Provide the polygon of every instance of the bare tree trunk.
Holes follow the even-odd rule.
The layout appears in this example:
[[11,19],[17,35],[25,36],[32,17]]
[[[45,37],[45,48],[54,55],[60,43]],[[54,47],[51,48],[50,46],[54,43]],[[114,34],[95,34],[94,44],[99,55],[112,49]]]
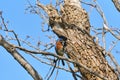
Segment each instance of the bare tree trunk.
[[[68,11],[71,11],[71,14],[68,14],[64,16],[72,17],[73,21],[78,20],[80,21],[76,23],[75,22],[71,22],[75,25],[72,27],[81,27],[81,30],[77,29],[67,29],[66,31],[68,35],[67,35],[69,39],[67,41],[67,48],[66,46],[67,53],[70,57],[72,59],[80,63],[85,65],[87,67],[91,69],[92,69],[92,71],[97,73],[101,75],[101,77],[100,79],[100,76],[94,76],[96,75],[90,73],[90,72],[79,66],[77,66],[79,71],[80,71],[83,77],[88,80],[102,80],[101,78],[102,78],[109,80],[116,80],[118,79],[116,74],[112,68],[110,67],[105,58],[103,54],[103,50],[99,45],[94,42],[92,37],[87,33],[89,29],[90,25],[89,26],[89,21],[87,20],[88,18],[86,15],[88,14],[81,8],[76,7],[77,4],[75,3],[79,3],[79,0],[74,0],[74,3],[71,4],[70,0],[64,0],[66,1],[64,6],[66,5],[68,5],[73,6],[71,8],[67,7]],[[66,21],[68,22],[72,19],[68,20]],[[77,8],[73,10],[74,7],[75,7]],[[66,9],[64,7],[62,8]],[[73,17],[76,16],[76,18]],[[66,14],[65,10],[64,11]],[[71,24],[70,22],[69,24]],[[76,13],[78,14],[75,14]],[[84,16],[86,17],[83,17]]]
[[[104,80],[102,79],[100,79],[102,78],[106,79],[104,78],[107,78],[107,80],[117,80],[117,76],[113,69],[110,67],[105,58],[103,54],[103,49],[98,45],[94,43],[92,37],[87,34],[80,31],[75,31],[72,29],[71,29],[67,30],[67,31],[69,35],[67,36],[71,36],[68,38],[70,38],[67,42],[67,48],[66,46],[67,52],[67,53],[70,57],[72,59],[80,63],[81,64],[82,64],[89,68],[94,72],[97,72],[95,73],[102,75],[98,77],[99,76],[94,76],[96,75],[92,74],[88,71],[82,67],[81,66],[77,66],[79,71],[85,79],[90,80]],[[100,77],[102,77],[100,78],[98,78]]]
[[[118,76],[111,67],[106,60],[103,53],[104,49],[94,42],[94,41],[89,32],[90,32],[90,26],[89,19],[87,13],[81,6],[79,0],[64,0],[64,5],[61,5],[61,15],[59,15],[58,11],[53,7],[50,5],[46,7],[44,7],[39,3],[38,2],[38,6],[44,9],[48,14],[50,23],[49,23],[54,33],[58,35],[58,37],[60,37],[62,36],[67,38],[66,43],[67,44],[65,50],[66,48],[66,53],[69,57],[71,59],[85,66],[84,68],[77,64],[73,64],[78,68],[78,70],[81,74],[85,80],[118,80]],[[85,68],[85,67],[89,68],[89,70]]]

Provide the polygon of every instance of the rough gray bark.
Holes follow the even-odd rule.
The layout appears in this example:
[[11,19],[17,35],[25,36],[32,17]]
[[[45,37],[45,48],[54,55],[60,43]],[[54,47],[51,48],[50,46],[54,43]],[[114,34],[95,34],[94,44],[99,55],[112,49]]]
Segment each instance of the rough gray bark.
[[[115,72],[107,62],[105,58],[103,53],[104,49],[94,42],[94,41],[90,34],[89,35],[90,25],[89,20],[86,11],[80,7],[78,7],[79,0],[75,0],[72,3],[71,0],[65,0],[65,1],[64,5],[61,5],[61,15],[59,15],[59,12],[51,5],[47,5],[49,6],[44,7],[40,4],[38,2],[38,6],[45,10],[49,17],[49,23],[54,33],[58,35],[58,37],[63,36],[67,38],[67,42],[66,40],[67,45],[65,49],[66,49],[66,52],[70,59],[72,59],[77,62],[84,65],[90,69],[91,70],[86,70],[86,69],[82,67],[77,64],[74,64],[75,66],[82,75],[85,80],[118,80],[118,76]],[[78,3],[76,2],[78,1]]]

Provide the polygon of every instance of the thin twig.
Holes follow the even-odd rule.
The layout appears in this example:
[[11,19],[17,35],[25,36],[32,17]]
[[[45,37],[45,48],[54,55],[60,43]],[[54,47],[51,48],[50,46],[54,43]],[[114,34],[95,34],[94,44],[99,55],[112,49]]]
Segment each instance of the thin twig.
[[28,73],[32,76],[34,80],[44,80],[42,78],[34,68],[27,62],[23,56],[21,56],[19,52],[15,49],[14,45],[11,44],[4,40],[5,39],[1,36],[3,35],[0,35],[0,45],[6,49],[16,60]]
[[2,15],[2,14],[1,12],[0,16],[3,24],[5,28],[5,31],[10,32],[12,32],[16,39],[19,46],[21,46],[20,42],[16,33],[14,32],[16,31],[10,30],[8,29],[6,24]]

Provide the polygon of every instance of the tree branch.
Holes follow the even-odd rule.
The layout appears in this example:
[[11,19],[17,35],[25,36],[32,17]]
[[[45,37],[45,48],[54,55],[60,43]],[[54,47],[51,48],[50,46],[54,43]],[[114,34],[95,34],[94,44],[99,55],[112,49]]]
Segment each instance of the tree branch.
[[93,71],[84,65],[79,63],[80,62],[77,62],[67,58],[59,56],[58,55],[47,52],[42,51],[38,52],[39,51],[34,51],[28,50],[19,46],[16,46],[5,41],[3,37],[2,36],[1,34],[0,37],[0,45],[4,47],[15,59],[19,62],[24,69],[26,69],[26,72],[27,70],[29,74],[36,80],[42,80],[42,77],[40,77],[36,70],[20,55],[17,51],[16,48],[17,48],[26,52],[31,53],[38,54],[49,55],[54,56],[61,59],[66,60],[66,61],[74,63],[82,67],[87,70],[91,73],[97,76],[98,76],[104,80],[105,80],[107,79],[103,76]]
[[56,57],[60,59],[65,60],[72,63],[77,64],[77,65],[82,67],[86,70],[95,75],[103,79],[104,80],[106,80],[106,78],[102,75],[95,72],[91,69],[80,63],[71,59],[69,59],[65,57],[60,56],[49,52],[41,51],[34,51],[28,50],[24,48],[20,47],[15,47],[26,52],[30,53],[37,54],[50,55]]
[[13,45],[5,41],[3,37],[2,36],[1,34],[0,36],[0,45],[6,49],[17,61],[30,75],[35,79],[33,80],[42,80],[42,78],[32,66],[23,58],[25,57],[22,57]]
[[4,32],[5,31],[7,31],[13,33],[14,37],[15,35],[16,41],[17,41],[19,46],[21,46],[20,42],[17,35],[14,30],[10,30],[8,29],[6,24],[2,15],[2,13],[1,11],[0,17],[5,28]]

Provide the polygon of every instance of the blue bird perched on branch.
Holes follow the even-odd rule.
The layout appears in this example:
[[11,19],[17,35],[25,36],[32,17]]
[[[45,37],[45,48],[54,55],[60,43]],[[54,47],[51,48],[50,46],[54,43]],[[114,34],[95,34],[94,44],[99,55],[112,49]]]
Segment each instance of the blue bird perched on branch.
[[[64,51],[65,41],[61,38],[60,38],[56,41],[56,45],[55,48],[57,55],[62,56],[63,56],[65,52]],[[63,60],[61,60],[62,62],[63,67],[65,64]]]

